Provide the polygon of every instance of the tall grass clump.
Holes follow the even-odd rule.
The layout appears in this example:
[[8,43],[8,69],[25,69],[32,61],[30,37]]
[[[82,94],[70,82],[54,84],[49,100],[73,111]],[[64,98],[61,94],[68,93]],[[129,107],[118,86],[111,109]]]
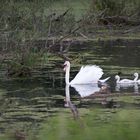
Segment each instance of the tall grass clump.
[[[3,61],[0,61],[6,63],[8,69],[8,75],[13,76],[11,75],[18,76],[24,76],[29,75],[31,71],[43,58],[42,58],[47,52],[48,38],[52,36],[63,36],[70,33],[74,27],[75,18],[71,11],[73,10],[71,8],[67,8],[61,12],[57,13],[57,10],[52,10],[51,3],[54,3],[54,1],[38,0],[2,0],[0,2],[0,40],[1,44],[0,49],[1,53],[0,54],[0,58],[2,57]],[[38,44],[35,42],[41,42],[37,45],[34,44]]]
[[138,17],[140,16],[140,1],[138,0],[116,0],[118,1],[114,0],[93,0],[92,2],[91,9],[94,11],[106,11],[104,12],[105,16],[126,16],[130,17],[134,15]]

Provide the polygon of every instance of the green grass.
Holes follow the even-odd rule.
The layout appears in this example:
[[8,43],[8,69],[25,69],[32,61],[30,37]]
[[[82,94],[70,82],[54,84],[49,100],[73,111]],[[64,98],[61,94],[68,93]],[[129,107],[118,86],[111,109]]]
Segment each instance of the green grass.
[[[105,139],[110,140],[121,140],[125,139],[130,140],[139,140],[140,135],[139,131],[140,127],[140,113],[138,109],[105,109],[89,108],[87,109],[83,108],[79,108],[79,115],[80,117],[76,120],[74,119],[72,114],[69,108],[68,109],[64,108],[59,112],[56,116],[47,118],[45,122],[41,123],[40,130],[37,132],[38,129],[34,128],[31,128],[29,132],[27,132],[26,139],[29,140],[34,140],[32,139],[41,140],[47,140],[45,139],[52,140],[83,140],[101,140]],[[11,130],[11,132],[7,132],[7,134],[5,135],[0,135],[0,140],[10,140],[14,139],[12,131],[14,131],[15,130]]]
[[116,111],[116,113],[111,113],[110,110],[94,109],[92,109],[88,111],[82,111],[82,109],[79,109],[81,116],[80,120],[77,120],[77,121],[72,118],[72,114],[71,114],[67,112],[69,110],[66,110],[65,115],[63,111],[56,117],[50,119],[48,122],[44,123],[42,132],[41,130],[40,132],[39,139],[42,140],[48,139],[55,140],[65,140],[65,139],[69,140],[73,139],[74,140],[101,140],[105,139],[110,140],[120,140],[124,139],[131,140],[139,140],[140,134],[139,135],[140,123],[140,114],[139,110],[127,110],[121,109]]

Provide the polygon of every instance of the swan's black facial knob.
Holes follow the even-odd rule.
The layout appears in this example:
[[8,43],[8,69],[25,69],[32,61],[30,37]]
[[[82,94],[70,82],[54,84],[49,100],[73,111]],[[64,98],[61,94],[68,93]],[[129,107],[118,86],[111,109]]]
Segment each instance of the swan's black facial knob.
[[70,68],[70,62],[69,61],[65,61],[64,66],[63,64],[63,69],[65,72],[68,67]]
[[64,64],[63,66],[63,70],[66,71],[67,64]]

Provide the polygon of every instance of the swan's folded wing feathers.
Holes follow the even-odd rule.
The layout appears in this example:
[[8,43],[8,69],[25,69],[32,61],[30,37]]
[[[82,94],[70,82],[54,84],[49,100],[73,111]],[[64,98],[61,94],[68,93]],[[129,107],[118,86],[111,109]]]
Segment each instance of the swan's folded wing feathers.
[[103,70],[98,66],[94,65],[91,66],[89,65],[85,66],[82,66],[80,70],[75,77],[70,83],[71,84],[82,84],[93,83],[97,83],[100,78],[101,78],[103,74]]

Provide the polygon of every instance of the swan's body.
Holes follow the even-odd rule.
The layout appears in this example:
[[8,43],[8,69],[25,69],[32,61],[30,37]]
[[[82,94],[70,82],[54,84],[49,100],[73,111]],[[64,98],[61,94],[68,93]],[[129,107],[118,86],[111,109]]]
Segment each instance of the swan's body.
[[[75,84],[85,84],[98,83],[99,79],[102,77],[103,73],[103,71],[99,66],[93,65],[82,66],[80,70],[75,77],[71,82],[69,82],[70,72],[70,62],[68,61],[67,60],[64,64],[64,71],[66,72],[65,75],[65,80],[66,84],[72,85]],[[108,80],[110,78],[103,80],[104,81]]]
[[116,83],[121,84],[131,84],[136,82],[133,80],[128,79],[124,79],[120,80],[120,76],[116,75],[115,77],[116,81]]
[[139,77],[138,73],[134,73],[134,78],[135,76],[134,80],[126,79],[124,79],[120,80],[120,78],[117,74],[115,77],[116,81],[117,79],[116,83],[127,84],[131,84],[135,83],[140,82],[140,80],[138,80],[138,75]]

